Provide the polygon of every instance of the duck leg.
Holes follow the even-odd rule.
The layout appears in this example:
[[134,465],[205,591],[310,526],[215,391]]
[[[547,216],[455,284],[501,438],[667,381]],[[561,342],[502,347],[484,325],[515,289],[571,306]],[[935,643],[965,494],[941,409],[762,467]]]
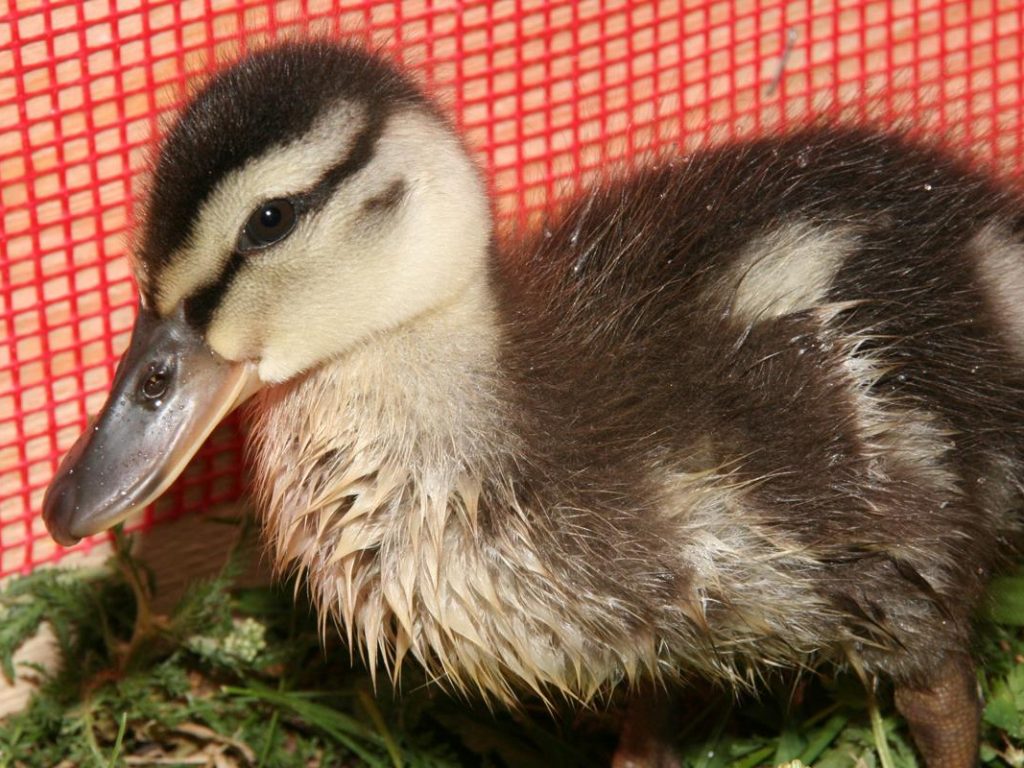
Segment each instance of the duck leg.
[[979,728],[981,709],[973,663],[966,655],[951,655],[938,667],[925,686],[898,685],[895,692],[896,707],[908,722],[913,739],[925,761],[927,768],[973,768],[979,764]]
[[645,687],[633,693],[628,703],[617,747],[610,768],[680,768],[673,749],[673,727],[675,709],[672,697],[651,687]]

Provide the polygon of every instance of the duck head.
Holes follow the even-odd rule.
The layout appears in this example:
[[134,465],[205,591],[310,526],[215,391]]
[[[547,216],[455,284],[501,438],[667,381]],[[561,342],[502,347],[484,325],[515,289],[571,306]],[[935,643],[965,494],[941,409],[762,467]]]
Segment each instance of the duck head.
[[169,130],[159,150],[133,251],[140,305],[130,344],[120,363],[106,405],[64,459],[44,498],[43,515],[51,535],[64,546],[110,527],[163,494],[221,419],[258,390],[285,382],[450,301],[485,272],[491,231],[489,204],[478,173],[453,130],[416,86],[385,62],[358,49],[322,42],[301,42],[268,47],[222,72],[197,92]]

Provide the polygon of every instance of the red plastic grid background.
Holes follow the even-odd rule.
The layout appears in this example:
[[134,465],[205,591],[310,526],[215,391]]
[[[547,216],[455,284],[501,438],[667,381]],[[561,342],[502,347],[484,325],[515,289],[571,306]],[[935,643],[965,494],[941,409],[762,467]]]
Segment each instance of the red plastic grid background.
[[[448,0],[233,2],[221,0],[92,0],[81,2],[14,0],[0,17],[0,577],[64,556],[48,538],[38,514],[42,495],[60,457],[98,409],[133,320],[135,296],[125,252],[133,197],[146,166],[146,149],[186,92],[185,82],[266,39],[317,33],[365,41],[409,65],[453,111],[493,181],[496,204],[504,224],[522,224],[551,198],[614,160],[629,158],[649,148],[688,147],[802,120],[826,108],[854,118],[905,122],[962,142],[980,157],[1019,177],[1024,164],[1024,5],[1021,1],[763,2],[501,0],[489,4]],[[165,500],[135,523],[137,527],[239,498],[242,493],[239,425],[233,422],[218,430]]]

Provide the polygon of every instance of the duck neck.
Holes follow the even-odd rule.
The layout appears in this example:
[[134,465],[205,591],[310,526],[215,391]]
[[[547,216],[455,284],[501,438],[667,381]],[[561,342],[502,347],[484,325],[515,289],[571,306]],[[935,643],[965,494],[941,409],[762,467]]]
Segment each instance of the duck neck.
[[381,545],[391,529],[403,527],[399,518],[393,527],[386,517],[407,515],[397,508],[431,499],[439,526],[450,510],[442,503],[474,483],[508,455],[510,441],[499,371],[499,330],[494,297],[486,274],[469,281],[449,302],[356,346],[338,358],[294,380],[260,393],[251,410],[250,448],[258,503],[282,561],[315,570],[318,556]]

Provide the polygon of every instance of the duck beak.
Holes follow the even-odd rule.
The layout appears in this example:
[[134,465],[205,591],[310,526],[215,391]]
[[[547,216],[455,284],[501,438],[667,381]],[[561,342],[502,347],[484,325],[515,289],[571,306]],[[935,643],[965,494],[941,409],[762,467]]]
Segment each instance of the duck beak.
[[64,458],[43,499],[43,517],[51,536],[59,543],[68,547],[82,538],[106,530],[157,499],[180,474],[216,424],[261,387],[254,364],[231,361],[210,350],[199,332],[185,323],[182,311],[164,319],[140,306],[129,346],[118,367],[110,394],[102,410]]

